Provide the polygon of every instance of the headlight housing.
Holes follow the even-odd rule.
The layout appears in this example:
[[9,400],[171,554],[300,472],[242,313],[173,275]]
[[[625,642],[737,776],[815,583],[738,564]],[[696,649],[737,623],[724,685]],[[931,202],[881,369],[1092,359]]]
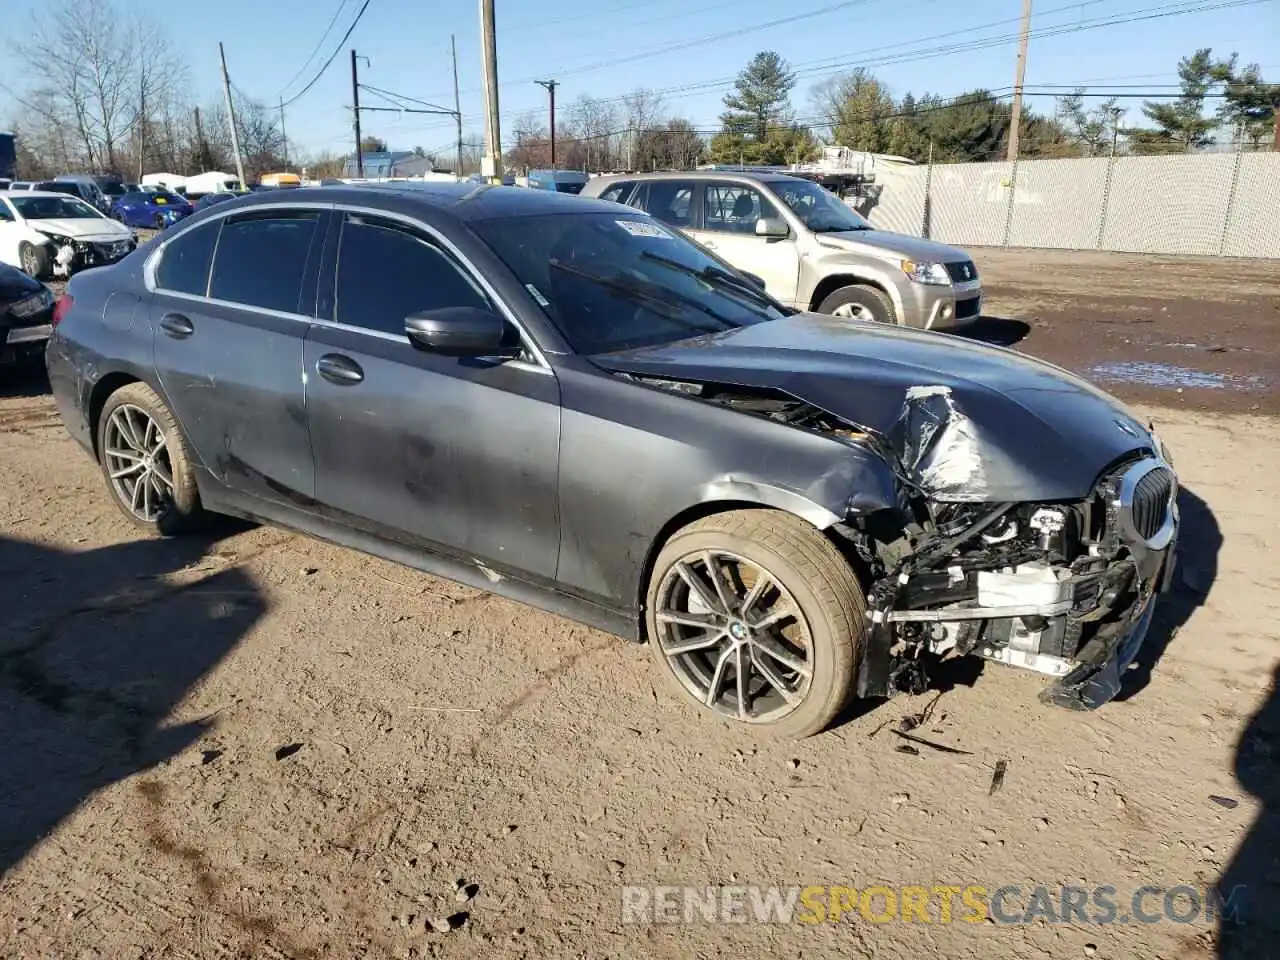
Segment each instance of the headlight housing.
[[46,288],[10,306],[10,312],[16,317],[23,319],[52,306],[53,299],[51,291]]
[[904,273],[912,280],[919,283],[931,285],[951,285],[950,277],[944,265],[940,263],[928,262],[921,262],[905,259],[900,262],[900,266]]

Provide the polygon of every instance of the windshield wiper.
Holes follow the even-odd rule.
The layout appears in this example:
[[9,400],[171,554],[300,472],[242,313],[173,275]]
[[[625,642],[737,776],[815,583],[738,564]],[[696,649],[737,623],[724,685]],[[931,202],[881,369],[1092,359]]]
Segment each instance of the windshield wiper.
[[852,226],[838,225],[809,226],[810,231],[814,233],[841,232],[848,232],[874,230],[871,225],[857,224]]
[[[562,262],[553,260],[550,265],[555,268],[569,272],[614,290],[628,298],[658,304],[669,309],[680,306],[689,306],[716,320],[725,329],[733,329],[742,325],[694,299],[665,288],[656,288],[671,296],[664,296],[649,290],[632,282],[627,282],[616,278],[604,277]],[[668,319],[680,319],[680,316],[664,312]],[[718,330],[707,330],[703,332],[721,332]]]
[[714,286],[729,287],[735,291],[745,294],[754,302],[771,309],[777,309],[777,306],[768,295],[746,280],[718,267],[710,265],[702,268],[696,268],[645,250],[640,255],[645,258],[710,283]]

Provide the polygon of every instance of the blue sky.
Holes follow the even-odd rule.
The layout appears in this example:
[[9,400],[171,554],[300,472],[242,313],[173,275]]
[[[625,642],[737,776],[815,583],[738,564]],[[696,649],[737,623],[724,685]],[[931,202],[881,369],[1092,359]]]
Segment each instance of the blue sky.
[[[596,0],[496,0],[500,93],[504,140],[510,137],[513,118],[533,110],[545,115],[547,93],[533,81],[550,76],[559,79],[558,104],[566,106],[581,93],[602,97],[621,96],[636,87],[677,88],[664,95],[668,112],[713,127],[728,83],[756,51],[773,48],[802,72],[793,99],[798,116],[810,116],[809,93],[813,84],[843,68],[864,63],[893,90],[952,94],[979,86],[1002,90],[1012,86],[1020,0],[761,0]],[[1104,19],[1218,5],[1222,0],[1037,0],[1026,79],[1027,85],[1088,83],[1102,90],[1136,84],[1150,90],[1176,82],[1176,60],[1201,45],[1262,63],[1267,77],[1280,80],[1280,0],[1196,12],[1084,30],[1070,29]],[[456,35],[466,133],[481,132],[479,0],[441,4],[410,0],[371,0],[364,16],[323,77],[286,112],[289,138],[304,153],[350,149],[350,46],[372,61],[361,65],[362,81],[383,89],[452,106],[450,34]],[[114,0],[115,6],[155,16],[165,9],[174,39],[184,49],[193,92],[204,102],[218,94],[218,40],[225,42],[233,83],[241,92],[273,104],[300,91],[336,47],[362,0],[232,0],[218,0],[215,16],[176,13],[143,0]],[[363,128],[397,147],[449,151],[452,119],[409,115],[365,114]],[[22,68],[7,45],[0,53],[0,84],[22,89]],[[42,4],[37,0],[6,0],[7,24],[19,23]],[[938,57],[933,47],[989,39],[994,45]],[[0,124],[15,116],[16,105],[0,88]],[[336,23],[313,60],[302,69],[336,10]],[[1051,112],[1054,100],[1039,96],[1030,103]],[[1125,122],[1140,121],[1135,103]],[[365,105],[380,102],[364,93]]]

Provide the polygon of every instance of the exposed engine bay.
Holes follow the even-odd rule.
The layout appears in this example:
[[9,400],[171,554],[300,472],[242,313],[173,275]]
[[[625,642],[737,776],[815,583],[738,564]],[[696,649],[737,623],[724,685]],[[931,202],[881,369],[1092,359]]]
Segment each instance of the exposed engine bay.
[[1105,469],[1090,497],[1068,502],[992,502],[986,492],[987,459],[979,436],[947,387],[926,385],[907,389],[896,423],[887,431],[856,425],[784,392],[636,377],[644,382],[829,436],[874,452],[894,470],[900,496],[896,508],[851,514],[829,530],[865,583],[868,615],[858,687],[864,698],[925,690],[929,663],[972,654],[1054,677],[1040,699],[1072,709],[1092,709],[1112,699],[1120,690],[1120,676],[1143,642],[1154,608],[1153,597],[1170,582],[1177,524],[1175,475],[1156,439],[1154,451],[1135,443],[1133,453]]

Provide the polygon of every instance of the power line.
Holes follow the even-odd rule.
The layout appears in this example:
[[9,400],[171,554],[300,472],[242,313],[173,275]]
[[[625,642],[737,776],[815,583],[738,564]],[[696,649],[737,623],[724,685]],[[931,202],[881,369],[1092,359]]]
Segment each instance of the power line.
[[298,70],[280,90],[277,95],[278,100],[282,95],[300,77],[312,61],[329,35],[342,11],[347,4],[347,0],[339,0],[338,5],[324,32]]
[[350,37],[372,0],[365,0],[342,39],[316,75],[301,91],[280,105],[281,109],[291,105],[301,98],[315,85],[328,69]]

